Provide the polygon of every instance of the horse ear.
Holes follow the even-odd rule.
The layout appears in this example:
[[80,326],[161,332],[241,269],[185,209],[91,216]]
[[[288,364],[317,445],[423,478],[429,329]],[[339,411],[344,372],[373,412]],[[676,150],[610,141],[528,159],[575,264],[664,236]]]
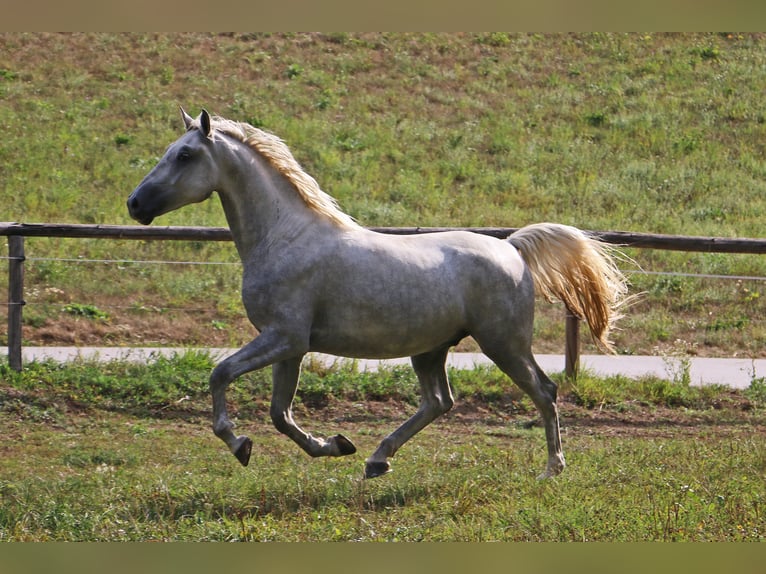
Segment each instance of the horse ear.
[[181,114],[187,131],[191,128],[191,125],[193,121],[193,118],[187,114],[183,107],[180,107]]
[[211,135],[211,125],[210,116],[208,112],[203,108],[200,117],[200,128],[203,134],[204,135],[209,138]]

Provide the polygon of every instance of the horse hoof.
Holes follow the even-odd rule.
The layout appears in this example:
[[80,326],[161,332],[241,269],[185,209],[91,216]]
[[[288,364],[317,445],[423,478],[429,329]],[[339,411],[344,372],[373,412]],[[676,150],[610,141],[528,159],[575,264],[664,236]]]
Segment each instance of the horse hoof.
[[344,456],[354,454],[357,450],[353,443],[343,435],[339,434],[334,437],[334,441],[338,448],[340,456]]
[[368,479],[375,478],[386,474],[391,472],[391,465],[386,461],[382,462],[367,462],[365,468],[365,478]]
[[540,475],[538,475],[537,480],[541,481],[555,478],[557,476],[561,473],[563,469],[548,469]]
[[235,452],[235,456],[240,463],[244,466],[248,466],[249,460],[251,455],[252,445],[252,440],[246,437],[243,437],[244,439],[242,443]]

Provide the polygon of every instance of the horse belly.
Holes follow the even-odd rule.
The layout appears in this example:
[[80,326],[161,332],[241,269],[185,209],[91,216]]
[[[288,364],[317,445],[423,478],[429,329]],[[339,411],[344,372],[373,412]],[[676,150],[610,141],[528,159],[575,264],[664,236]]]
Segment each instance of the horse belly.
[[311,329],[310,350],[346,357],[379,359],[411,356],[426,352],[449,343],[454,344],[465,336],[464,315],[461,308],[446,309],[429,305],[411,306],[400,300],[391,302],[388,306],[379,308],[372,306],[347,304],[336,308],[334,312],[318,317]]
[[457,330],[452,337],[445,337],[441,335],[429,337],[403,338],[396,333],[369,332],[365,333],[358,332],[346,334],[336,332],[326,337],[322,333],[312,334],[310,345],[310,351],[350,358],[369,359],[390,359],[418,355],[448,345],[457,344],[465,335]]

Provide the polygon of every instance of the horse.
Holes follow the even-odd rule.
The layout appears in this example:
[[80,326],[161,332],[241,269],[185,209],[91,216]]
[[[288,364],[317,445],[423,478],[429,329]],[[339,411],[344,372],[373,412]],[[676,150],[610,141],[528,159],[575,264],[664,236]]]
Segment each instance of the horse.
[[274,426],[312,457],[352,455],[357,447],[342,433],[328,438],[313,437],[294,422],[292,406],[304,356],[311,351],[344,357],[382,359],[409,356],[420,386],[420,403],[416,412],[383,440],[365,462],[364,478],[378,477],[391,471],[390,458],[417,433],[453,407],[454,400],[445,365],[449,349],[471,335],[482,351],[532,399],[544,423],[548,459],[542,478],[557,476],[565,467],[560,438],[556,384],[540,369],[531,351],[535,293],[552,301],[559,298],[573,314],[586,320],[594,340],[607,351],[614,350],[608,336],[626,298],[627,282],[617,267],[614,249],[576,227],[551,223],[529,224],[503,239],[458,230],[416,235],[384,234],[366,228],[340,209],[335,199],[323,191],[315,179],[304,171],[281,138],[248,124],[210,115],[205,109],[194,119],[181,108],[185,130],[126,200],[130,216],[143,225],[168,212],[218,194],[242,265],[241,295],[246,314],[258,333],[253,340],[214,367],[210,376],[213,430],[244,467],[248,465],[253,444],[249,437],[236,435],[227,413],[226,388],[241,375],[271,365],[273,386],[269,413]]

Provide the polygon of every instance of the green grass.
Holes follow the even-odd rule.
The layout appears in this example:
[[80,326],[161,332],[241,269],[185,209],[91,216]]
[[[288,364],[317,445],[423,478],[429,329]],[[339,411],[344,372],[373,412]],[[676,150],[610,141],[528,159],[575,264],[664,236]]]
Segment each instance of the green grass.
[[[764,158],[766,67],[763,34],[337,34],[0,34],[0,118],[5,134],[0,143],[0,190],[4,199],[0,219],[31,222],[130,223],[125,198],[180,132],[179,103],[195,115],[201,107],[230,118],[252,122],[283,137],[307,171],[359,221],[369,226],[515,226],[550,220],[596,230],[608,229],[726,237],[761,237],[766,206]],[[78,263],[34,260],[44,258],[237,262],[231,244],[29,239],[28,244],[28,339],[38,344],[56,336],[47,326],[67,321],[60,302],[96,306],[113,318],[92,336],[123,344],[172,339],[161,327],[144,322],[139,309],[153,307],[172,314],[176,324],[193,309],[206,308],[204,322],[230,325],[227,343],[239,344],[251,337],[239,304],[237,268]],[[632,311],[616,341],[622,353],[679,350],[708,355],[764,355],[766,331],[762,281],[683,280],[669,291],[666,277],[633,275],[634,289],[648,294]],[[645,270],[766,277],[766,260],[760,256],[712,255],[630,250],[630,254]],[[163,216],[160,225],[225,225],[218,199]],[[544,306],[539,314],[541,350],[561,350],[561,309]],[[222,342],[223,334],[186,325],[178,332],[199,343]],[[50,287],[64,292],[51,297]]]
[[[168,357],[156,355],[146,364],[116,361],[82,360],[62,364],[54,361],[33,362],[26,364],[21,372],[12,371],[6,364],[0,364],[0,372],[7,385],[22,393],[22,400],[6,394],[4,409],[10,404],[26,405],[32,418],[52,417],[67,404],[82,404],[105,410],[127,410],[145,415],[156,415],[173,405],[188,404],[199,410],[208,398],[207,380],[216,361],[206,353],[188,351]],[[705,410],[720,402],[722,395],[728,394],[728,387],[720,385],[691,386],[687,364],[682,363],[665,378],[649,376],[634,379],[620,375],[602,377],[582,368],[576,381],[567,380],[562,373],[550,373],[565,400],[590,408],[607,406],[621,410],[631,403],[664,407],[684,407]],[[375,371],[359,371],[354,361],[344,361],[330,367],[309,360],[304,363],[296,401],[309,407],[323,408],[333,401],[393,401],[415,407],[419,401],[419,384],[410,366],[384,367]],[[495,366],[476,366],[469,370],[449,368],[450,381],[458,400],[480,403],[498,409],[510,409],[517,413],[535,412],[534,404]],[[266,368],[240,377],[228,392],[238,411],[250,417],[261,415],[271,393],[271,370]],[[764,404],[763,378],[754,375],[751,384],[744,392],[744,396],[758,407]]]
[[118,362],[32,363],[20,374],[0,365],[0,420],[4,429],[3,464],[0,468],[0,541],[86,540],[291,541],[649,541],[763,541],[765,532],[763,480],[766,476],[762,380],[741,393],[718,388],[697,389],[680,381],[597,379],[586,372],[576,388],[561,381],[562,434],[568,467],[558,478],[540,482],[535,477],[545,465],[544,436],[531,403],[490,368],[450,372],[459,401],[455,412],[426,428],[396,454],[393,473],[371,481],[362,480],[363,457],[416,407],[415,380],[404,368],[361,374],[350,364],[320,369],[308,364],[296,403],[296,419],[317,434],[342,432],[354,440],[361,453],[341,459],[310,459],[268,423],[269,372],[246,376],[231,386],[229,400],[239,428],[256,439],[250,466],[242,469],[211,431],[206,383],[212,361],[208,355],[191,353],[140,365]]
[[[621,441],[577,438],[569,443],[570,469],[556,481],[539,483],[530,470],[542,462],[535,449],[515,441],[477,437],[471,446],[445,446],[441,434],[429,431],[397,459],[397,471],[377,483],[360,481],[358,461],[311,461],[282,450],[276,440],[264,437],[252,471],[234,467],[235,461],[220,456],[209,441],[160,428],[106,452],[86,445],[65,456],[41,452],[34,444],[29,447],[30,464],[47,464],[56,469],[58,477],[17,475],[0,481],[3,499],[0,534],[4,540],[52,540],[333,541],[763,541],[763,493],[755,465],[763,463],[763,447],[745,437],[734,447],[735,436],[690,448],[688,442],[673,439]],[[96,433],[121,436],[125,432],[102,420],[90,429]],[[716,462],[731,457],[745,467],[732,474],[730,463]],[[38,433],[33,439],[41,441],[51,437]],[[539,444],[541,436],[525,437]],[[684,464],[667,463],[674,458]]]

